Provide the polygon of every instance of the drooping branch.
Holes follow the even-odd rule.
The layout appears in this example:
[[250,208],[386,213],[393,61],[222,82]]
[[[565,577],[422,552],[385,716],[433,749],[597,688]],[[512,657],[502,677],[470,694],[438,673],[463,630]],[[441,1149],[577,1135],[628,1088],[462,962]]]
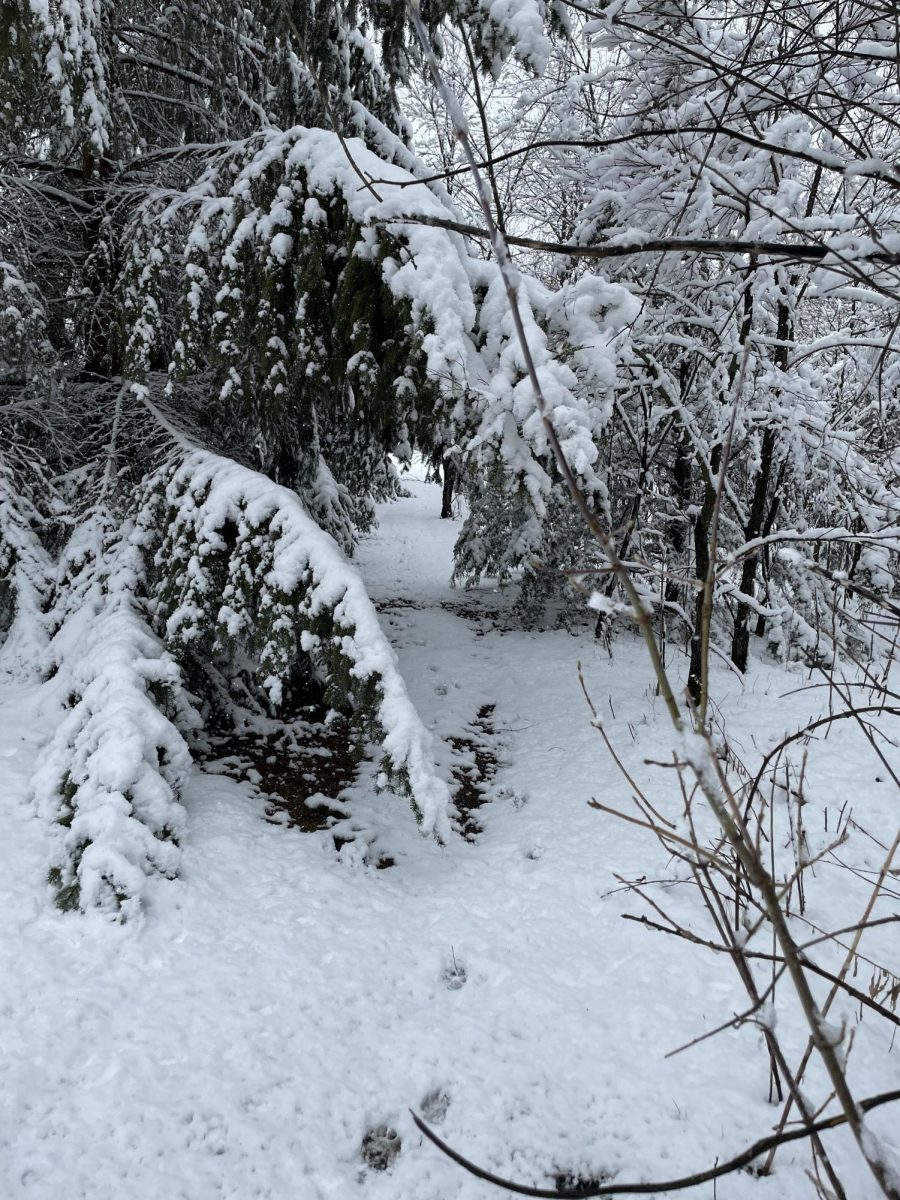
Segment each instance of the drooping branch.
[[[692,253],[712,255],[741,254],[748,256],[821,263],[832,256],[838,264],[849,258],[845,250],[822,244],[731,238],[648,238],[637,241],[596,245],[582,245],[565,242],[556,242],[517,235],[506,235],[506,241],[510,245],[547,253],[596,260],[603,260],[655,253]],[[379,218],[375,223],[380,225],[421,224],[444,229],[490,242],[493,236],[490,229],[446,218],[411,214],[389,218]],[[852,261],[872,262],[882,266],[900,266],[900,252],[881,249],[872,249],[854,255]]]

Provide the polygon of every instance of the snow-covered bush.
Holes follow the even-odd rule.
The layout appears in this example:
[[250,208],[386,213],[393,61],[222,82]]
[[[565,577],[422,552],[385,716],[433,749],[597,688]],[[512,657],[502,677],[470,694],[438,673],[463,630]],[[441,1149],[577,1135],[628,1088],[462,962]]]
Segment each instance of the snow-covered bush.
[[7,383],[16,378],[25,379],[36,374],[52,360],[52,349],[47,335],[46,314],[37,289],[23,278],[17,266],[0,258],[0,384]]
[[[98,156],[108,149],[110,142],[110,115],[109,74],[107,61],[110,6],[109,0],[31,0],[28,5],[8,5],[0,31],[8,37],[7,22],[13,35],[9,40],[21,59],[27,64],[33,87],[45,86],[54,94],[57,108],[56,114],[63,144],[70,144],[74,134],[85,136]],[[3,113],[11,124],[23,115],[14,110]]]
[[54,830],[49,879],[61,908],[97,908],[126,917],[136,915],[151,875],[175,876],[179,862],[179,845],[186,819],[179,792],[191,762],[188,747],[173,718],[186,725],[192,716],[182,694],[178,666],[148,625],[139,599],[144,561],[129,527],[124,530],[101,508],[90,515],[73,536],[62,558],[57,607],[51,615],[58,626],[49,646],[52,685],[66,709],[34,778],[34,789],[39,810]]

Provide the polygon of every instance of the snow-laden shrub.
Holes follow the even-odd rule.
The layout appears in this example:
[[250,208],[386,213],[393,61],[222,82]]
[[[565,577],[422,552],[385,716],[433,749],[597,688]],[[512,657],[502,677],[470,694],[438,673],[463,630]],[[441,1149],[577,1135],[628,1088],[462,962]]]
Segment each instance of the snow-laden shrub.
[[[410,799],[423,832],[443,837],[448,829],[449,788],[434,772],[430,735],[410,702],[396,659],[360,577],[333,539],[310,518],[295,493],[228,459],[197,449],[149,480],[145,520],[145,552],[151,560],[151,595],[156,625],[167,647],[181,662],[252,665],[253,682],[275,709],[282,701],[287,683],[298,667],[308,666],[324,687],[326,701],[336,708],[350,709],[384,751],[387,771]],[[153,528],[162,530],[161,539],[154,545]]]
[[61,908],[99,909],[129,917],[137,914],[150,875],[173,876],[177,873],[186,815],[178,794],[191,762],[187,744],[170,716],[179,713],[183,724],[190,717],[181,694],[178,666],[146,623],[139,600],[143,564],[141,553],[130,534],[117,529],[107,512],[95,512],[75,533],[63,555],[55,620],[58,626],[49,647],[54,688],[63,696],[67,711],[48,746],[34,781],[38,808],[55,829],[49,878]]

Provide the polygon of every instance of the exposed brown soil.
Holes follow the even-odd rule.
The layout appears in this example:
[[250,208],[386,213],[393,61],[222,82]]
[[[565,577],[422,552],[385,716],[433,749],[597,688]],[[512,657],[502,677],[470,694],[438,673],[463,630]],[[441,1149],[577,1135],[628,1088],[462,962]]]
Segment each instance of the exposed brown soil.
[[[349,815],[341,803],[344,792],[354,783],[364,750],[358,734],[347,717],[338,715],[326,722],[327,711],[320,702],[303,703],[297,698],[284,709],[274,732],[241,734],[231,733],[212,737],[210,750],[205,757],[211,769],[252,784],[266,799],[265,817],[270,823],[311,833],[330,829]],[[386,854],[370,860],[377,870],[395,866],[395,860]],[[349,842],[349,838],[335,832],[332,836],[336,852]],[[300,698],[308,701],[312,697],[307,692]]]
[[[504,611],[497,607],[484,607],[474,600],[461,600],[442,600],[439,606],[442,610],[453,614],[465,620],[476,623],[475,635],[479,637],[492,630],[504,631],[510,627],[503,621]],[[423,610],[431,606],[415,600],[404,598],[384,599],[375,602],[376,610],[382,614],[404,609]]]
[[343,815],[338,804],[341,795],[355,780],[362,749],[356,732],[347,717],[336,715],[326,722],[327,711],[314,691],[307,690],[293,698],[267,732],[229,733],[211,737],[210,767],[254,784],[267,799],[266,816],[273,823],[311,832],[327,828]]
[[[364,748],[349,718],[328,712],[314,686],[302,682],[279,714],[278,721],[263,722],[266,731],[212,733],[203,756],[210,770],[252,784],[266,799],[266,819],[272,823],[309,832],[328,830],[349,815],[342,802],[343,793],[354,783]],[[470,842],[483,830],[476,813],[486,802],[499,764],[495,751],[494,704],[484,704],[468,727],[468,733],[448,739],[460,761],[453,769],[454,799],[458,830]],[[462,616],[494,620],[500,611],[449,604],[442,605]],[[380,611],[423,607],[414,601],[401,599],[379,602]],[[394,860],[386,855],[372,862],[380,870],[394,865]],[[332,836],[337,851],[348,839],[336,833]]]
[[488,799],[489,786],[497,771],[498,761],[492,747],[495,736],[493,717],[495,705],[489,704],[481,707],[474,721],[470,724],[471,736],[451,737],[449,740],[454,749],[469,761],[452,769],[457,786],[454,795],[454,803],[458,813],[460,830],[467,840],[472,841],[483,831],[476,812]]

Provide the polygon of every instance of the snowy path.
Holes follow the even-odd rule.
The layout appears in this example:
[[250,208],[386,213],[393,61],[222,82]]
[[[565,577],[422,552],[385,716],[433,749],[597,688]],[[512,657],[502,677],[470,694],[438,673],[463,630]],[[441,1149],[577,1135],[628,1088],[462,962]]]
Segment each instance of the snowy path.
[[[437,489],[413,483],[413,498],[384,509],[381,529],[362,548],[359,561],[398,653],[411,694],[439,741],[441,766],[449,773],[454,755],[444,739],[463,736],[483,705],[493,704],[501,765],[474,845],[458,839],[443,850],[420,838],[403,803],[361,796],[354,812],[395,866],[379,871],[335,852],[329,835],[276,828],[263,820],[262,802],[228,779],[197,774],[186,797],[190,825],[181,881],[155,886],[151,910],[139,929],[58,914],[48,906],[45,836],[24,795],[38,740],[34,693],[7,690],[0,700],[0,788],[4,817],[0,870],[0,1196],[14,1200],[214,1200],[325,1200],[470,1200],[502,1194],[468,1177],[419,1139],[407,1110],[426,1103],[444,1137],[490,1168],[545,1185],[557,1176],[651,1178],[693,1171],[766,1133],[778,1113],[765,1102],[767,1069],[758,1033],[748,1027],[671,1060],[663,1054],[745,1006],[729,965],[620,919],[639,902],[616,889],[616,874],[653,876],[666,866],[652,841],[586,806],[592,794],[624,807],[629,793],[591,729],[577,679],[578,660],[630,768],[648,777],[643,759],[666,754],[647,672],[636,646],[616,645],[613,659],[585,637],[500,631],[483,612],[499,607],[495,594],[454,592],[447,584],[455,529],[438,518]],[[811,711],[809,699],[774,702],[796,679],[760,669],[744,693],[723,681],[727,709],[745,712],[743,729],[761,745]],[[719,1189],[726,1200],[811,1197],[803,1152],[784,1152],[776,1175],[762,1181],[740,1174]],[[862,1090],[873,1092],[900,1084],[897,1054],[863,1022],[853,1057]],[[383,1124],[399,1131],[403,1150],[389,1171],[365,1170],[359,1149],[366,1130]],[[820,773],[835,801],[876,772],[837,748],[827,754]],[[874,1195],[845,1136],[828,1142],[860,1200]],[[824,886],[819,921],[855,919],[866,891],[826,902]],[[672,908],[690,911],[686,888],[671,889]],[[785,1041],[799,1055],[802,1030],[788,1027]],[[712,1186],[690,1194],[709,1200]]]

